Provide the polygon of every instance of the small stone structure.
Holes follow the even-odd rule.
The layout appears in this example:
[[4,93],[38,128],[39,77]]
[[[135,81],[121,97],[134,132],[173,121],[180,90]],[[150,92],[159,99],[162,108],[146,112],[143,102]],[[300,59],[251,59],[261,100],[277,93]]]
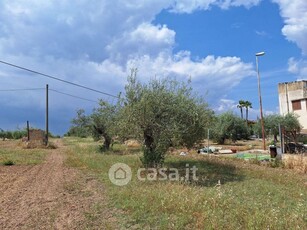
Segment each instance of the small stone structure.
[[29,131],[29,137],[26,139],[28,139],[25,143],[27,144],[25,144],[27,148],[33,148],[40,147],[44,146],[46,142],[45,131],[37,129],[32,129],[30,130]]

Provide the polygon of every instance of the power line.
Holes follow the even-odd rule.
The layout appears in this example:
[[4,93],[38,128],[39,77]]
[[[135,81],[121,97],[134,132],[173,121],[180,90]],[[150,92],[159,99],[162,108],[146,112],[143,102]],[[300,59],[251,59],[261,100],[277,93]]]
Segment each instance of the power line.
[[0,60],[0,63],[4,64],[20,69],[36,74],[49,78],[59,81],[82,88],[95,92],[109,96],[117,98],[119,98],[120,97],[107,93],[85,86],[75,83],[65,80],[49,75],[33,70],[23,67],[10,63]]
[[90,99],[84,98],[70,94],[62,92],[57,90],[52,89],[48,89],[51,91],[64,95],[72,97],[83,100],[96,103],[98,102]]
[[[8,92],[25,91],[32,91],[41,90],[45,90],[45,88],[25,88],[23,89],[0,89],[0,92]],[[53,89],[48,89],[51,91],[64,95],[72,97],[79,99],[84,100],[91,102],[97,103],[98,102],[90,99],[85,98],[70,94],[66,93]]]
[[43,90],[46,88],[29,88],[25,89],[0,89],[0,92],[13,91],[28,91],[39,90]]

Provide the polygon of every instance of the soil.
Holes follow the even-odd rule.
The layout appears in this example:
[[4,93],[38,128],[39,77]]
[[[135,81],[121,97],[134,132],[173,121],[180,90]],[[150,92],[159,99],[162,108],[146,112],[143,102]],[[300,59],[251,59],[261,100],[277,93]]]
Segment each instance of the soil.
[[64,164],[65,156],[63,152],[66,148],[59,139],[57,143],[58,149],[50,150],[45,162],[37,165],[23,166],[0,166],[0,229],[102,229],[117,229],[116,220],[113,216],[114,211],[108,208],[105,191],[101,183],[91,176],[83,173],[74,168],[70,168]]

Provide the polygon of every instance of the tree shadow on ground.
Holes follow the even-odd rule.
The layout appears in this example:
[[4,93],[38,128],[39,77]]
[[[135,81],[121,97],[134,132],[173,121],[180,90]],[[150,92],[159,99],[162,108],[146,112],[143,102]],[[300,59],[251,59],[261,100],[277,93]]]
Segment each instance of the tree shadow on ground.
[[[184,180],[184,181],[197,186],[210,187],[216,186],[218,184],[224,184],[230,182],[234,182],[243,181],[245,178],[243,171],[230,164],[226,162],[215,160],[206,159],[204,160],[195,160],[181,159],[183,160],[170,161],[166,161],[165,165],[168,169],[175,168],[179,171],[179,178],[187,178],[187,171],[189,175],[189,181]],[[195,174],[198,180],[194,180],[192,168],[194,165],[197,169]]]

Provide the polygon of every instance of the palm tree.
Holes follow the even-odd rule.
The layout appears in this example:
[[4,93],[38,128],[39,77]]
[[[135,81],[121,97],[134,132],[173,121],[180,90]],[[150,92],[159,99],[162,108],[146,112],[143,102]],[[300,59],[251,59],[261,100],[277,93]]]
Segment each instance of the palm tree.
[[239,100],[239,105],[238,103],[237,108],[240,108],[241,115],[241,119],[243,119],[243,107],[245,107],[245,101],[243,100]]
[[246,122],[248,122],[248,109],[251,108],[252,108],[252,103],[249,101],[245,101],[244,104],[243,108],[244,106],[246,109]]

